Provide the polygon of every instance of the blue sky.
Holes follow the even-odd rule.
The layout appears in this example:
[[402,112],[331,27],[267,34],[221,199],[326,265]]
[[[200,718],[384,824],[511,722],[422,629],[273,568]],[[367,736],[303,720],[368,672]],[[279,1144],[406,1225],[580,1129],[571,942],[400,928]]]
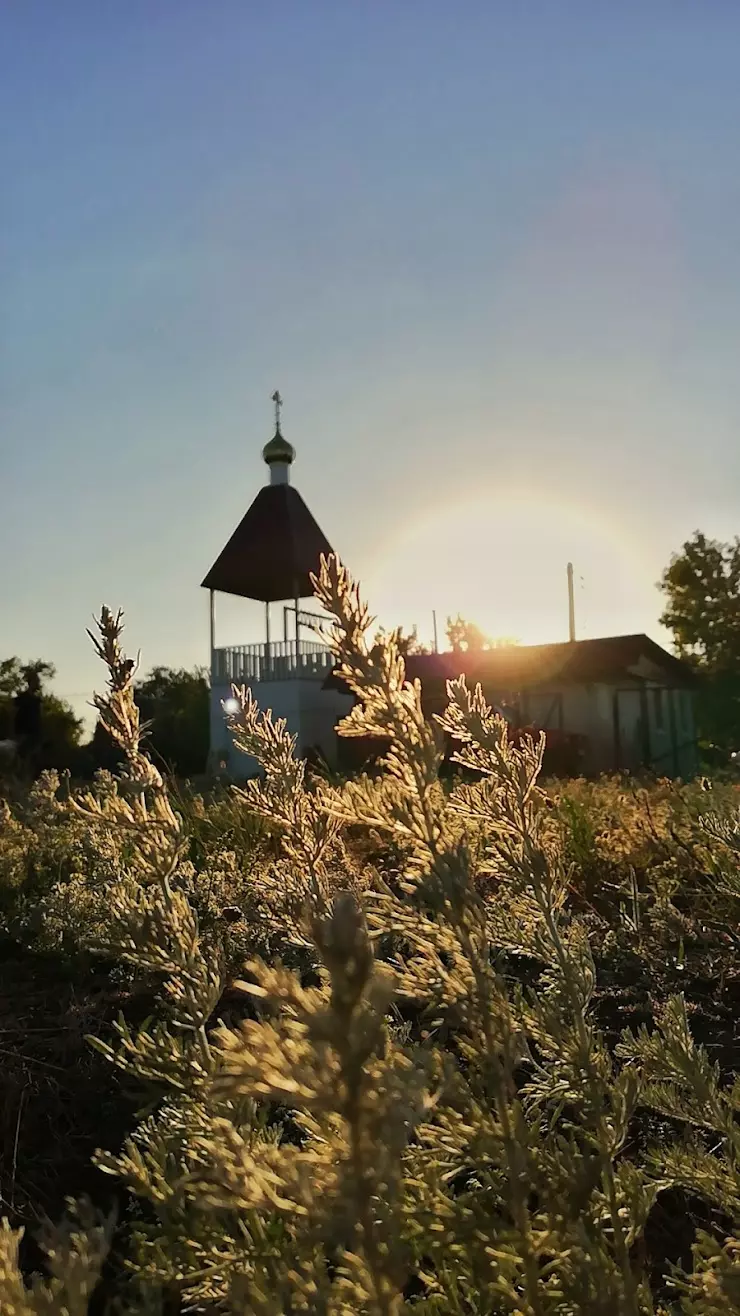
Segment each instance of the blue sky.
[[[476,616],[489,630],[526,640],[560,638],[566,633],[565,561],[575,560],[581,634],[645,629],[660,639],[656,581],[671,552],[697,527],[724,538],[737,532],[740,479],[740,81],[740,6],[722,2],[498,3],[494,0],[285,0],[264,6],[244,0],[130,0],[102,5],[96,0],[27,0],[0,8],[0,491],[0,654],[47,657],[58,666],[57,689],[81,709],[101,676],[84,630],[101,602],[126,609],[130,647],[143,649],[143,664],[190,665],[207,659],[207,598],[198,584],[266,476],[259,450],[271,433],[271,391],[283,391],[285,430],[299,452],[293,476],[334,546],[363,581],[380,617],[431,631],[431,607]],[[225,643],[261,639],[259,607],[220,600],[217,639]]]

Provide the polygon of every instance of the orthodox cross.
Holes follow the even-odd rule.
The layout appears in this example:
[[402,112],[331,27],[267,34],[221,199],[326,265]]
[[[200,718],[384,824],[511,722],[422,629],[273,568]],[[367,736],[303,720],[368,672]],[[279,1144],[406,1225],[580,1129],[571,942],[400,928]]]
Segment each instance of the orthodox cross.
[[276,433],[280,433],[280,414],[283,403],[282,397],[277,389],[272,395],[272,399],[275,405],[275,419]]

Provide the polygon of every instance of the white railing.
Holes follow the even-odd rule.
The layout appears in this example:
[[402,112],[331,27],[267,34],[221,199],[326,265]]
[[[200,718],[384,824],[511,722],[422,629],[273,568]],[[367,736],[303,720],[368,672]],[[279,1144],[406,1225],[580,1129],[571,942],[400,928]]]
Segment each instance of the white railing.
[[213,685],[238,685],[298,678],[323,679],[334,666],[333,653],[321,643],[291,640],[261,644],[228,647],[214,650],[212,679]]

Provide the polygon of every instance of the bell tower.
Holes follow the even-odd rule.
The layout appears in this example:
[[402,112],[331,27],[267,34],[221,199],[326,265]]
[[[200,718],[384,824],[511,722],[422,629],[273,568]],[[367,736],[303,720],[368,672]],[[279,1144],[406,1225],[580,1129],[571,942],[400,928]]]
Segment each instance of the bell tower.
[[[275,411],[275,433],[261,451],[269,470],[269,482],[262,487],[201,584],[210,594],[211,762],[224,761],[233,777],[253,775],[258,765],[237,751],[227,730],[221,702],[229,697],[232,684],[249,686],[259,706],[287,719],[288,728],[297,738],[298,753],[318,748],[330,764],[336,760],[335,723],[350,709],[347,697],[323,686],[334,660],[330,650],[316,638],[303,640],[301,633],[310,618],[301,608],[301,601],[312,595],[310,576],[318,572],[322,555],[328,556],[334,551],[290,478],[296,450],[282,433],[282,398],[278,390],[272,395]],[[215,638],[215,595],[220,592],[265,603],[264,643],[217,648]],[[273,639],[271,607],[282,603],[282,639]]]

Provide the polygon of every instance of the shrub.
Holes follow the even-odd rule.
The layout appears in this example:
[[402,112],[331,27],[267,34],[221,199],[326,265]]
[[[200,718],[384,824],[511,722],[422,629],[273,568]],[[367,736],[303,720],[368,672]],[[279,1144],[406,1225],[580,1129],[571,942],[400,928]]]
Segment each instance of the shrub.
[[[261,759],[266,778],[233,796],[281,837],[280,853],[255,873],[257,912],[286,953],[282,958],[253,957],[236,981],[196,868],[186,871],[187,815],[174,808],[165,781],[145,753],[117,618],[102,612],[98,648],[109,669],[109,692],[97,702],[102,719],[126,754],[126,770],[110,791],[69,799],[70,817],[84,821],[91,837],[114,835],[126,857],[107,892],[108,918],[98,945],[160,985],[156,1017],[135,1030],[122,1018],[116,1042],[95,1045],[121,1072],[149,1084],[158,1097],[118,1155],[99,1153],[98,1165],[121,1180],[141,1205],[119,1242],[129,1277],[117,1296],[129,1312],[372,1313],[431,1312],[559,1314],[731,1313],[740,1303],[740,1088],[694,1039],[686,997],[676,992],[658,1006],[652,1026],[623,1031],[612,1047],[596,1019],[597,970],[591,943],[601,915],[573,900],[575,869],[600,847],[598,821],[559,807],[538,785],[543,743],[510,744],[506,726],[462,680],[450,683],[448,709],[435,727],[422,716],[419,686],[406,684],[397,635],[369,642],[370,618],[346,572],[333,559],[323,565],[316,593],[334,618],[332,640],[344,680],[359,698],[342,732],[388,740],[383,774],[339,784],[308,780],[291,736],[242,690],[232,728],[242,748]],[[89,1216],[54,1236],[51,1277],[28,1292],[17,1269],[17,1235],[6,1228],[0,1265],[1,1310],[15,1316],[46,1310],[84,1312],[99,1275],[112,1227]],[[695,839],[709,865],[710,902],[737,915],[740,822],[719,811]],[[670,1266],[651,1249],[651,1229],[662,1200],[673,1192],[705,1205],[704,1226],[681,1265]],[[358,859],[350,840],[359,831],[385,842],[395,857],[393,870]],[[458,764],[474,777],[445,791],[438,778],[445,736],[455,739]],[[613,920],[613,935],[644,936],[639,882],[629,911]],[[648,906],[659,923],[672,899],[656,890]]]

